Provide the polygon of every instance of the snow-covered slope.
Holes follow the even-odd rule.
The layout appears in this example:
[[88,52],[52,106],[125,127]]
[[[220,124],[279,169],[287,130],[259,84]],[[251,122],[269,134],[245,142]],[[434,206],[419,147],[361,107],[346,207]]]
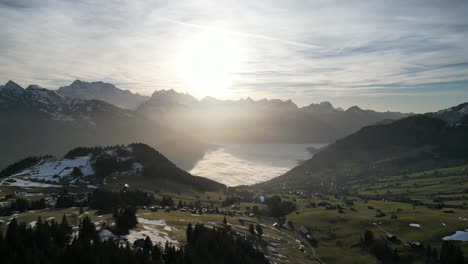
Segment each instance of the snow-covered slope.
[[[22,169],[21,171],[7,177],[0,181],[0,185],[5,186],[32,187],[47,187],[78,186],[83,185],[89,187],[90,183],[95,184],[100,182],[101,178],[111,175],[113,177],[137,175],[143,170],[143,165],[132,156],[133,150],[131,147],[123,148],[116,147],[114,148],[108,148],[99,153],[90,153],[86,155],[80,155],[61,159],[47,158],[41,160],[35,165]],[[108,175],[99,175],[95,170],[96,166],[101,166],[102,160],[111,161],[115,161],[114,166],[119,167],[114,170]]]
[[468,103],[464,103],[453,107],[441,110],[438,111],[433,113],[429,113],[426,115],[439,118],[445,121],[450,124],[456,124],[460,122],[465,122],[462,120],[467,120],[468,114]]

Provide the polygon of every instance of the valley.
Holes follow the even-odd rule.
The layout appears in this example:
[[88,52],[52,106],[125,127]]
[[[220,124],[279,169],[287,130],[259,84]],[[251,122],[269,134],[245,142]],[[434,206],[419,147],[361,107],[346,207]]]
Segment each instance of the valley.
[[[465,236],[468,228],[468,167],[466,103],[436,112],[417,115],[382,113],[354,108],[343,111],[325,103],[299,108],[290,101],[245,99],[234,101],[208,99],[200,100],[172,91],[158,91],[148,98],[125,92],[109,84],[77,82],[62,90],[78,98],[67,98],[57,92],[34,86],[25,89],[11,82],[0,88],[0,98],[9,103],[0,113],[5,117],[0,124],[4,127],[2,140],[8,143],[3,151],[12,151],[3,159],[11,160],[22,153],[31,152],[0,170],[0,234],[39,232],[60,224],[67,234],[70,247],[78,251],[94,243],[103,244],[94,257],[103,257],[104,244],[131,258],[153,261],[148,252],[169,263],[175,258],[205,260],[213,253],[220,262],[226,252],[252,263],[440,263],[458,263],[468,252]],[[116,104],[132,97],[132,108],[142,100],[147,100],[134,110],[125,109],[82,95],[101,89],[105,95],[116,93],[112,100]],[[62,239],[52,240],[65,256],[72,253]],[[207,250],[214,245],[209,238],[225,248],[211,253]],[[37,123],[35,134],[23,129]],[[326,139],[328,143],[313,143],[312,139]],[[229,111],[243,114],[221,116]],[[79,232],[94,237],[91,241]],[[251,116],[243,115],[249,111],[257,113]],[[189,128],[197,128],[197,132],[191,133]],[[193,234],[201,240],[192,240]],[[13,239],[7,234],[5,241]]]

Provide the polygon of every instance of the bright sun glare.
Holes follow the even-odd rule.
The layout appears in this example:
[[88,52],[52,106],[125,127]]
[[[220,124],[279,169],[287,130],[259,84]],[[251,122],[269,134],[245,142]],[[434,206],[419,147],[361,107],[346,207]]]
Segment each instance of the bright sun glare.
[[233,85],[236,80],[236,73],[240,71],[242,56],[242,51],[240,43],[235,39],[226,34],[212,31],[204,31],[187,38],[181,43],[176,61],[177,72],[179,76],[183,81],[185,86],[196,94],[203,96],[225,97],[228,93],[228,88]]

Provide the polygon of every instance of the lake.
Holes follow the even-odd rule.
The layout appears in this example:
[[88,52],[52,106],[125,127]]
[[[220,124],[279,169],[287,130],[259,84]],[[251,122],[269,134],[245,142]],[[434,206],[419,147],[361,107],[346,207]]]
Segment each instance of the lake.
[[217,144],[219,147],[213,150],[207,151],[204,156],[194,167],[190,172],[191,174],[205,177],[227,185],[228,186],[249,185],[269,180],[282,174],[299,164],[299,163],[312,157],[314,155],[306,149],[309,147],[320,148],[327,145],[323,143],[311,144],[288,144],[277,143],[273,144]]

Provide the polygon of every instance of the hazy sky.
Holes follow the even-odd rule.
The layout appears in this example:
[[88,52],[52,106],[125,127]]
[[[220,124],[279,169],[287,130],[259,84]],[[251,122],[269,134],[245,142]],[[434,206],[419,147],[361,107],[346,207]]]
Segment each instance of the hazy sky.
[[5,82],[11,79],[22,85],[33,83],[54,89],[78,79],[88,81],[104,81],[113,83],[122,88],[149,95],[155,90],[172,88],[201,97],[209,95],[236,99],[241,97],[293,99],[299,106],[326,100],[344,108],[354,105],[377,110],[393,110],[423,112],[435,110],[468,101],[468,1],[431,0],[411,1],[362,1],[294,1],[290,0],[218,1],[116,1],[0,0],[0,81]]

